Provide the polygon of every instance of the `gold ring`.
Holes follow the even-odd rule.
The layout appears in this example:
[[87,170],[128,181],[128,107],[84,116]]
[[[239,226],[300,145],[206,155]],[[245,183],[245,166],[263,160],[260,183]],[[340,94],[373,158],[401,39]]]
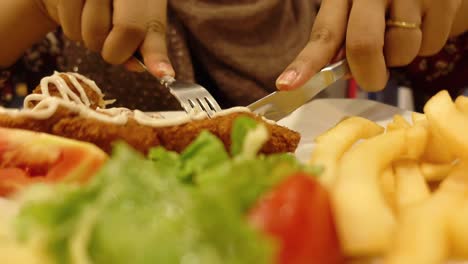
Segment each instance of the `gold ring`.
[[404,28],[409,29],[418,29],[420,28],[420,24],[418,23],[413,23],[401,21],[398,21],[389,19],[386,23],[387,26],[396,27]]

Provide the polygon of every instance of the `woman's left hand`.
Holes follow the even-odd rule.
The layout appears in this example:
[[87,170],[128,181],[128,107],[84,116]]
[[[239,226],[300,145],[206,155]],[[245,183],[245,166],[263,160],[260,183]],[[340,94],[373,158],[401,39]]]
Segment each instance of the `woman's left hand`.
[[346,56],[353,76],[361,87],[368,91],[377,91],[384,88],[388,79],[388,67],[403,66],[410,64],[418,55],[425,56],[436,54],[444,45],[450,35],[467,29],[467,0],[323,0],[312,30],[308,44],[277,80],[277,87],[282,90],[290,90],[299,87],[330,62],[345,42]]

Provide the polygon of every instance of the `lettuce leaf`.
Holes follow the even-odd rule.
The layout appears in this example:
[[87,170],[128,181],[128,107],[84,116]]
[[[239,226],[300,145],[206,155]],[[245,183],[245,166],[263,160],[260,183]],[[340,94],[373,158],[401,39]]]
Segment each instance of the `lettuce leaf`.
[[232,156],[236,156],[241,154],[243,152],[245,144],[244,144],[247,137],[248,133],[254,130],[259,124],[253,119],[249,117],[242,116],[234,120],[233,127],[231,133],[231,152]]
[[233,204],[242,212],[247,211],[261,195],[272,188],[286,177],[298,171],[302,170],[303,166],[291,155],[287,154],[277,154],[279,155],[261,156],[255,159],[242,159],[231,162],[203,172],[196,177],[199,188],[207,190],[212,193],[217,193],[231,199]]
[[[182,263],[188,259],[194,263],[271,263],[274,255],[272,243],[249,227],[242,214],[230,198],[222,193],[200,188],[194,185],[181,183],[177,176],[177,170],[168,170],[168,164],[178,164],[176,157],[167,152],[152,152],[159,158],[157,162],[147,160],[126,146],[119,144],[106,166],[94,177],[91,183],[82,188],[70,186],[49,186],[48,191],[54,194],[45,199],[28,203],[22,210],[17,220],[18,226],[25,240],[41,239],[46,246],[47,251],[56,263],[76,263],[83,259],[88,259],[94,264],[107,263]],[[173,173],[174,175],[162,175],[162,173]]]
[[224,144],[215,136],[208,132],[204,131],[198,137],[195,141],[191,144],[182,152],[180,157],[183,164],[181,173],[183,178],[190,177],[203,171],[210,168],[226,162],[229,160],[229,156],[225,149]]

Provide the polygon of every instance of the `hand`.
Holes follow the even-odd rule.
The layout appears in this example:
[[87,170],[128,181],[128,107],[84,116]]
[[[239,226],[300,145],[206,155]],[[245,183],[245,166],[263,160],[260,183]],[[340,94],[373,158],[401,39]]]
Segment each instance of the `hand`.
[[[454,28],[460,29],[453,22],[467,19],[456,19],[467,15],[460,8],[466,9],[466,0],[441,0],[323,0],[311,33],[310,40],[304,49],[277,80],[278,89],[287,90],[294,89],[300,86],[329,63],[345,41],[346,55],[353,76],[363,89],[370,91],[377,91],[384,88],[388,79],[388,67],[403,66],[412,62],[417,55],[425,56],[435,54],[443,47]],[[386,25],[387,16],[394,21],[401,21],[413,24],[414,28],[406,28]]]
[[165,35],[166,31],[167,0],[40,0],[36,0],[42,2],[45,12],[53,20],[62,27],[64,34],[72,40],[83,41],[87,48],[100,53],[107,62],[113,64],[122,64],[127,63],[130,69],[134,69],[132,55],[139,50],[149,71],[155,76],[160,77],[167,75],[174,76],[174,71],[168,59]]

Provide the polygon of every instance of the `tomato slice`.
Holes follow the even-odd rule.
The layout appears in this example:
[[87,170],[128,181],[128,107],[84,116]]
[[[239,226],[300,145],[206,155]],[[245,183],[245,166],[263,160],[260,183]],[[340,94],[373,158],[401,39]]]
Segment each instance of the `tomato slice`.
[[0,168],[0,197],[5,196],[16,191],[16,190],[20,189],[25,185],[30,184],[34,182],[38,182],[38,179],[29,177],[28,173],[22,169],[18,168]]
[[285,264],[302,264],[325,263],[329,264],[340,263],[344,263],[344,257],[341,251],[335,227],[330,203],[327,191],[312,177],[303,173],[299,173],[288,178],[265,196],[260,199],[257,205],[253,208],[249,214],[249,220],[256,227],[277,239],[280,243],[280,247],[278,259],[278,263]]
[[84,182],[95,174],[97,171],[107,159],[107,155],[99,148],[91,144],[68,139],[47,134],[17,129],[0,128],[0,196],[8,196],[31,184],[42,182],[52,183],[62,181]]

